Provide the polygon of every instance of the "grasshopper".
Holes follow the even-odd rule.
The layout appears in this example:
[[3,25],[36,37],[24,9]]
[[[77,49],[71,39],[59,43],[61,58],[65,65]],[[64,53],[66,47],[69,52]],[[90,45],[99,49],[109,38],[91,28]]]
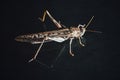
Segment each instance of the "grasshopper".
[[81,40],[86,31],[101,33],[102,32],[90,30],[86,30],[86,29],[93,19],[95,17],[93,16],[87,24],[86,26],[85,24],[83,25],[79,24],[77,27],[73,26],[69,28],[65,28],[67,27],[63,25],[59,22],[54,19],[48,11],[47,9],[44,13],[43,17],[41,18],[39,18],[43,23],[45,20],[46,15],[50,16],[49,17],[56,26],[56,27],[60,28],[57,30],[49,31],[37,33],[25,35],[21,35],[16,37],[15,40],[17,41],[24,42],[28,42],[32,44],[40,44],[40,45],[37,51],[33,57],[33,58],[28,61],[30,62],[36,59],[36,58],[44,43],[53,41],[58,42],[60,43],[69,39],[70,39],[69,46],[69,52],[71,56],[75,56],[74,55],[71,50],[71,46],[73,39],[77,38],[78,40],[79,38],[79,43],[81,46],[85,46],[82,42]]

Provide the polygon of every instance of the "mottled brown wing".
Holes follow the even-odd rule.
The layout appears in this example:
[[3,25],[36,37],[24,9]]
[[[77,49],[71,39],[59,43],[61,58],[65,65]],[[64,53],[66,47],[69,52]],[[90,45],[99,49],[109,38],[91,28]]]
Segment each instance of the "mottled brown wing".
[[[44,41],[46,42],[49,42],[54,41],[59,42],[60,38],[63,39],[65,39],[66,40],[68,35],[70,32],[68,28],[64,29],[62,29],[50,31],[38,33],[25,35],[18,36],[14,39],[17,41],[22,42],[26,42],[34,44],[38,44],[42,42],[44,38],[45,39],[46,37],[49,38]],[[55,41],[55,39],[56,39],[56,40]]]

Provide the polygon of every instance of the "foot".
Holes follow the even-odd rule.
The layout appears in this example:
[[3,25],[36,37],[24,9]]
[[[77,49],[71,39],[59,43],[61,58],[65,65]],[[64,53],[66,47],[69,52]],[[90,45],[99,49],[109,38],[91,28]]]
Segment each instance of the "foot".
[[80,45],[84,46],[86,45],[82,44]]
[[34,58],[31,59],[27,62],[31,62],[36,59]]
[[73,56],[74,56],[74,54],[70,52],[70,55]]

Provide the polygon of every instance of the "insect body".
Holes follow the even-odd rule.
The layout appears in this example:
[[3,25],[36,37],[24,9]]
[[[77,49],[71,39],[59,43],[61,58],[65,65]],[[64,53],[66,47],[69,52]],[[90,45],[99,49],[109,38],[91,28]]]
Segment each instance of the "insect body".
[[[14,39],[17,41],[24,42],[28,42],[32,44],[40,44],[40,45],[36,53],[32,59],[28,61],[30,62],[36,59],[37,56],[41,48],[45,42],[52,42],[50,41],[62,42],[67,40],[70,39],[69,46],[70,44],[69,48],[69,52],[71,56],[75,56],[74,55],[71,50],[71,45],[74,38],[80,39],[79,40],[80,45],[84,46],[84,45],[81,41],[81,39],[85,33],[86,31],[87,26],[89,25],[93,18],[93,16],[86,26],[85,24],[83,25],[79,24],[77,27],[73,27],[67,28],[59,22],[56,21],[50,14],[47,10],[44,12],[43,18],[40,18],[41,21],[44,22],[46,14],[48,15],[53,22],[59,29],[57,30],[42,32],[33,34],[25,35],[18,36]],[[88,30],[92,32],[98,32],[96,31]]]

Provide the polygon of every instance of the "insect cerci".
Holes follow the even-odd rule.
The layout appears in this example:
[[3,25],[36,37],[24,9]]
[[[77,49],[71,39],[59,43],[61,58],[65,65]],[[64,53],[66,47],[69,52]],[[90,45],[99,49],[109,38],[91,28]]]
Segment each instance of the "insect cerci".
[[21,35],[16,37],[15,40],[17,41],[24,42],[28,42],[32,44],[40,44],[40,45],[37,51],[33,57],[33,58],[28,61],[30,62],[36,59],[36,58],[44,43],[48,42],[55,41],[60,43],[69,39],[70,39],[69,46],[69,52],[71,56],[75,56],[74,55],[71,50],[71,45],[74,38],[77,38],[79,40],[79,44],[82,46],[84,46],[84,45],[81,40],[86,31],[101,33],[102,32],[90,30],[86,30],[86,29],[93,19],[94,15],[87,24],[86,26],[85,24],[83,25],[79,24],[77,27],[73,26],[69,28],[66,27],[59,22],[56,21],[47,10],[44,12],[43,18],[40,18],[40,19],[43,23],[45,20],[46,14],[49,16],[52,21],[56,26],[57,27],[61,29],[57,30],[42,32],[33,34],[25,35]]

